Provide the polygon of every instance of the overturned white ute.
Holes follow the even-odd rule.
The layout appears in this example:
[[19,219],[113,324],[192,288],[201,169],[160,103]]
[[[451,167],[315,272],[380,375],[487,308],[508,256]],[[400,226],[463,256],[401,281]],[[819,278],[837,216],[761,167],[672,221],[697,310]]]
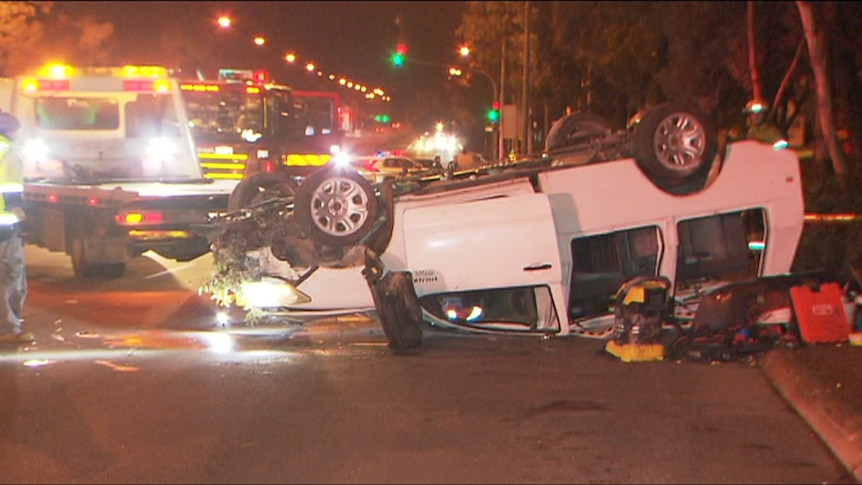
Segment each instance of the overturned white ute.
[[225,304],[235,302],[256,313],[296,322],[340,314],[369,313],[379,318],[393,349],[420,346],[423,323],[482,331],[545,335],[600,334],[612,327],[615,295],[623,282],[635,276],[666,276],[672,283],[678,319],[692,318],[702,292],[728,283],[789,272],[803,227],[804,212],[799,163],[794,153],[749,140],[718,147],[708,124],[695,111],[665,105],[647,114],[634,129],[612,133],[603,122],[589,115],[573,115],[556,123],[542,157],[460,179],[452,177],[434,181],[391,180],[373,187],[348,167],[328,166],[295,185],[293,180],[261,179],[243,181],[233,195],[235,210],[216,221],[220,231],[213,244],[217,271],[207,289]]

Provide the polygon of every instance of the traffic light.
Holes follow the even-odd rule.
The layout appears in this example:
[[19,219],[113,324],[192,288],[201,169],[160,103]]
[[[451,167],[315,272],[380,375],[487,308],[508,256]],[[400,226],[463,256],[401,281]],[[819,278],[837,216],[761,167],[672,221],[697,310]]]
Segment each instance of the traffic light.
[[404,63],[407,51],[406,44],[400,43],[396,47],[396,51],[391,57],[393,64],[397,67],[401,67]]
[[381,123],[388,123],[389,121],[389,116],[384,114],[383,115],[379,114],[374,117],[376,122]]
[[492,108],[488,111],[487,116],[489,121],[493,124],[498,123],[500,114],[499,109],[500,105],[498,104],[500,103],[495,101],[492,105]]

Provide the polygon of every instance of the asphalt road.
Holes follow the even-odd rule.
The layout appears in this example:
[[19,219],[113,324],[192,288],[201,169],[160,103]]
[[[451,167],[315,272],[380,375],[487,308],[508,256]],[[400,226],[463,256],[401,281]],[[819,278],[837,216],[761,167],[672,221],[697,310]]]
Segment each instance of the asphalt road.
[[212,304],[195,290],[210,268],[208,256],[186,264],[147,257],[136,259],[122,279],[111,282],[76,282],[65,258],[28,247],[31,294],[25,313],[27,327],[38,336],[35,345],[0,350],[0,483],[267,483],[540,483],[855,483],[806,423],[777,395],[757,366],[662,362],[627,364],[601,354],[603,342],[580,338],[540,339],[426,332],[423,349],[399,356],[388,351],[381,329],[368,319],[353,317],[320,321],[297,330],[275,327],[216,326]]

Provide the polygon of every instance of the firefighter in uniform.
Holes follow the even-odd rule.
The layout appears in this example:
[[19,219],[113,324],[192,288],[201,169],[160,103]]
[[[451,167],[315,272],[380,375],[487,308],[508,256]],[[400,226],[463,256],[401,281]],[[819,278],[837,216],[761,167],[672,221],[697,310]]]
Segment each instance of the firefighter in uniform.
[[768,119],[769,107],[768,103],[762,100],[755,99],[748,102],[743,112],[748,115],[747,125],[748,129],[748,138],[770,144],[777,148],[782,148],[787,145],[783,134],[779,128]]
[[20,233],[20,225],[24,222],[23,201],[23,170],[19,159],[13,149],[13,141],[20,125],[16,118],[7,113],[0,112],[0,195],[0,271],[0,342],[28,343],[34,339],[32,334],[22,330],[22,313],[27,291],[26,268],[25,270],[23,243]]

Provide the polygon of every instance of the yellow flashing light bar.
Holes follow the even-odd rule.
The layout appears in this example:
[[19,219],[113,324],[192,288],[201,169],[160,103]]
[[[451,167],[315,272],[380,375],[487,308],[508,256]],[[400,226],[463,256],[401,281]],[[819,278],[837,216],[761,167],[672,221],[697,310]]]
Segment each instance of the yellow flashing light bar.
[[70,65],[59,63],[52,63],[44,66],[40,69],[39,74],[41,76],[53,79],[65,79],[75,74],[75,70]]
[[163,78],[168,77],[167,69],[161,66],[149,65],[127,65],[122,67],[122,75],[125,77],[136,77],[159,78]]
[[204,84],[184,83],[180,85],[180,89],[184,91],[207,92],[218,92],[220,89],[220,87],[216,85]]
[[331,157],[330,155],[312,154],[289,154],[286,161],[286,165],[291,166],[322,166],[327,164]]

